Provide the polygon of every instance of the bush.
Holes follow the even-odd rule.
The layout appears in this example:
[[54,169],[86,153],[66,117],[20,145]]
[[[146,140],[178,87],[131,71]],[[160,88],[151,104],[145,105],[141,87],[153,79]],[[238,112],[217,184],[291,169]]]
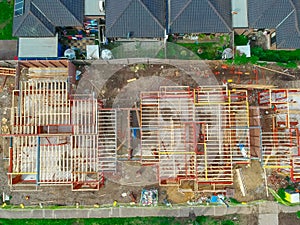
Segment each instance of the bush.
[[283,199],[285,199],[286,196],[285,191],[283,188],[280,188],[278,191],[278,195]]
[[247,45],[248,41],[248,38],[244,35],[235,35],[234,38],[234,44],[238,46],[241,45]]
[[252,56],[256,56],[259,57],[259,60],[266,61],[278,62],[290,64],[287,66],[295,66],[295,62],[298,61],[300,61],[300,49],[295,50],[291,51],[283,50],[264,50],[260,47],[253,47],[255,48],[251,48],[251,52]]

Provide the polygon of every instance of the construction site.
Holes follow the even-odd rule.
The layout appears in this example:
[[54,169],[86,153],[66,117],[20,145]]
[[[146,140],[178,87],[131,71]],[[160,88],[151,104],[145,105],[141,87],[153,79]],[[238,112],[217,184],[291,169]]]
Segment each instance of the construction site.
[[[158,189],[159,203],[166,199],[174,203],[199,202],[198,199],[210,198],[212,194],[220,194],[246,202],[261,199],[273,199],[268,192],[268,186],[277,190],[286,186],[286,176],[293,183],[300,182],[300,142],[299,135],[300,113],[300,88],[289,89],[285,84],[295,82],[298,78],[297,70],[289,73],[252,66],[236,67],[224,65],[220,62],[207,63],[202,61],[190,61],[188,65],[182,60],[127,60],[97,61],[91,65],[63,60],[48,60],[18,61],[13,68],[8,66],[0,68],[0,78],[3,83],[1,93],[7,92],[7,98],[2,98],[1,125],[1,149],[2,153],[1,178],[3,193],[12,196],[11,200],[13,204],[24,202],[29,205],[41,202],[58,205],[71,205],[78,201],[81,205],[110,204],[115,200],[121,203],[139,202],[142,188]],[[2,103],[10,97],[10,104]]]

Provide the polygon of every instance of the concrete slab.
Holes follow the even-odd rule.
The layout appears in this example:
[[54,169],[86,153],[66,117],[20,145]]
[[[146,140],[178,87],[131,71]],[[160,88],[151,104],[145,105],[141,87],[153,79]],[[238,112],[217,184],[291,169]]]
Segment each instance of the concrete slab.
[[278,215],[276,214],[260,214],[258,220],[258,225],[277,225],[279,224],[278,219]]
[[278,214],[279,210],[278,203],[274,202],[267,202],[265,203],[261,203],[259,206],[259,214]]

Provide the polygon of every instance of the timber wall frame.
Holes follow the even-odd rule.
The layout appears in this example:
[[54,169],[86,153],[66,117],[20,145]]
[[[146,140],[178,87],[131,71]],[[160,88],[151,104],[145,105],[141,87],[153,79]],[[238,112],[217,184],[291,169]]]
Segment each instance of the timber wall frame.
[[180,186],[181,181],[191,180],[198,184],[232,184],[233,180],[233,173],[232,168],[235,163],[249,163],[250,158],[249,143],[249,119],[248,110],[247,91],[233,91],[221,86],[214,86],[210,87],[202,87],[191,91],[189,87],[161,87],[159,92],[145,92],[141,93],[141,163],[146,165],[149,164],[157,164],[159,181],[160,185],[174,186]]
[[300,111],[300,89],[268,89],[260,92],[258,96],[258,102],[261,107],[266,107],[275,111],[271,116],[272,118],[272,129],[268,132],[262,132],[262,164],[264,168],[282,169],[286,169],[290,171],[290,176],[293,181],[300,181],[300,156],[299,133]]
[[92,95],[69,95],[68,82],[58,81],[31,80],[26,82],[20,82],[20,89],[13,92],[13,104],[11,118],[11,124],[12,130],[10,152],[10,162],[8,174],[9,180],[9,184],[13,190],[29,185],[59,185],[66,184],[71,185],[73,191],[81,190],[98,190],[103,183],[103,171],[99,170],[101,163],[99,160],[99,146],[98,123],[98,100]]

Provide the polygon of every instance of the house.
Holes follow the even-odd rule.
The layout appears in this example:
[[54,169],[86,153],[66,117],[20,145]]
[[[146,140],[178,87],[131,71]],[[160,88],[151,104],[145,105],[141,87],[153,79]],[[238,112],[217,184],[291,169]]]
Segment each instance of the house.
[[18,55],[19,59],[36,59],[40,58],[47,59],[56,59],[59,54],[59,44],[57,32],[58,29],[64,27],[82,27],[84,19],[84,0],[77,0],[76,4],[71,0],[53,0],[49,1],[45,0],[16,0],[14,8],[13,31],[13,36],[19,37],[18,46]]
[[15,3],[14,15],[13,28],[13,36],[20,37],[46,37],[55,36],[57,27],[74,27],[83,25],[84,13],[84,0],[77,0],[75,5],[73,0],[50,0],[52,1],[44,0],[16,0]]
[[300,4],[299,0],[268,0],[264,1],[258,0],[191,0],[126,0],[122,1],[114,0],[106,1],[106,36],[109,38],[117,37],[128,38],[134,37],[147,38],[153,38],[162,37],[166,34],[183,33],[228,33],[232,32],[236,29],[245,29],[249,30],[256,29],[267,29],[272,31],[268,38],[275,42],[278,49],[291,49],[300,48]]
[[165,36],[165,16],[166,6],[165,1],[159,0],[121,0],[123,1],[115,0],[106,1],[106,37],[113,38],[115,37],[120,38],[156,38]]
[[222,0],[207,0],[203,1],[195,0],[172,0],[169,6],[168,19],[169,33],[228,33],[232,31],[231,6],[231,2]]
[[259,0],[252,0],[248,2],[248,16],[249,28],[262,29],[273,29],[274,31],[271,37],[276,37],[276,45],[277,49],[300,49],[300,4],[299,0],[267,0],[263,1]]

